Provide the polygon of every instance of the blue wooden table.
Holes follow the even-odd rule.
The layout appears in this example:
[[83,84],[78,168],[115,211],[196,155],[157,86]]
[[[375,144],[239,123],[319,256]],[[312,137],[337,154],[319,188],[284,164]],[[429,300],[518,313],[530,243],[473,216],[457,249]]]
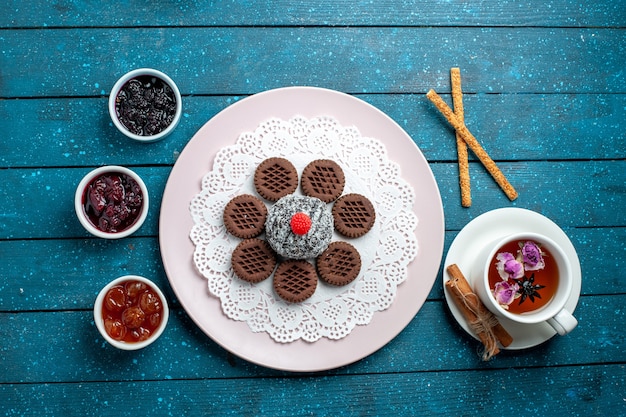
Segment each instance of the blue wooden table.
[[[626,415],[626,133],[626,1],[578,2],[573,0],[473,2],[435,0],[371,2],[367,1],[127,1],[119,2],[6,0],[0,9],[0,415],[317,415]],[[499,207],[522,207],[541,213],[558,224],[571,239],[579,255],[583,276],[581,296],[575,312],[580,325],[570,334],[522,351],[505,351],[489,362],[480,361],[478,342],[463,331],[450,314],[444,298],[441,270],[426,302],[403,332],[379,351],[353,364],[314,374],[289,373],[251,364],[228,352],[198,329],[175,298],[162,264],[158,239],[158,209],[167,178],[180,152],[197,130],[214,115],[246,96],[274,88],[302,85],[323,87],[351,94],[381,109],[406,130],[427,158],[441,192],[446,222],[444,255],[458,232],[478,215]],[[147,276],[164,289],[173,311],[167,329],[158,342],[138,352],[120,352],[105,343],[93,324],[92,307],[97,292],[110,280],[125,273]],[[145,225],[132,237],[108,242],[88,235],[77,220],[73,210],[74,189],[86,171],[105,164],[125,165],[140,173],[150,189],[153,205]],[[122,136],[112,125],[106,109],[109,90],[120,75],[139,66],[160,69],[176,80],[182,92],[184,117],[172,135],[159,143],[137,144]],[[469,209],[460,206],[454,133],[424,95],[432,87],[451,103],[449,69],[462,68],[466,124],[517,188],[520,197],[511,203],[474,157],[470,163],[473,203]]]

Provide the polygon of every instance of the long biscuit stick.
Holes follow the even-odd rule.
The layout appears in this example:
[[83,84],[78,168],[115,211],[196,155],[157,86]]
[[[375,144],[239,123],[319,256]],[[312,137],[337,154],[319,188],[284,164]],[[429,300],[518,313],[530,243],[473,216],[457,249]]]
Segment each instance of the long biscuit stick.
[[464,123],[459,120],[451,109],[435,91],[431,89],[426,95],[429,100],[435,105],[478,158],[500,187],[511,201],[516,199],[518,195],[515,189],[508,181],[502,172],[467,128]]
[[[467,145],[458,132],[456,132],[457,153],[459,174],[459,182],[461,194],[461,203],[463,207],[471,207],[471,192],[469,171],[468,154]],[[463,97],[461,85],[461,77],[459,68],[450,68],[451,77],[452,95],[454,112],[460,122],[464,123],[464,114]]]

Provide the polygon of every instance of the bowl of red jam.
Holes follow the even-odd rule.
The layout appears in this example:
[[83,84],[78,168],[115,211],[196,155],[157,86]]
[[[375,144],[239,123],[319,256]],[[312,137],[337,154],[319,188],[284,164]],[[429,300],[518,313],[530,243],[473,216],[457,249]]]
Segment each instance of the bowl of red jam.
[[141,68],[129,72],[122,76],[114,85],[109,96],[108,106],[111,119],[118,130],[131,139],[143,142],[151,142],[161,140],[172,132],[180,120],[182,112],[182,100],[180,92],[177,86],[171,78],[162,72],[151,68]]
[[83,177],[76,190],[75,197],[75,211],[80,222],[86,230],[95,236],[108,239],[119,239],[130,235],[139,229],[147,216],[149,205],[149,199],[147,187],[141,178],[134,172],[127,168],[119,166],[103,166],[92,171]]
[[95,301],[94,308],[94,320],[97,328],[106,341],[117,348],[124,350],[137,350],[145,347],[152,343],[161,335],[165,328],[169,317],[169,308],[165,297],[160,289],[152,282],[145,277],[134,275],[126,275],[113,280],[100,291]]

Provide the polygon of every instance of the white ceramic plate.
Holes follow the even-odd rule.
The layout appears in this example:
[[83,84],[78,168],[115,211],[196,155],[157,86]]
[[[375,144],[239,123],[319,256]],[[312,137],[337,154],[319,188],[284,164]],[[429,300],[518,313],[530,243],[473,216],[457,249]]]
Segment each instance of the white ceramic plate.
[[[485,245],[511,234],[521,232],[532,232],[541,233],[549,237],[562,247],[571,262],[574,285],[571,295],[565,306],[570,313],[574,313],[580,294],[582,280],[580,264],[577,254],[573,245],[561,228],[549,219],[538,213],[526,209],[516,208],[503,208],[487,212],[475,218],[461,230],[451,245],[445,260],[443,279],[445,297],[452,314],[464,330],[477,339],[476,335],[471,331],[467,322],[455,303],[444,283],[450,278],[445,268],[452,264],[457,264],[472,287],[473,281],[470,272],[477,255]],[[499,321],[513,338],[513,343],[505,349],[515,350],[529,348],[545,342],[557,333],[548,323],[525,325],[503,318]]]
[[[222,111],[206,123],[194,136],[181,153],[170,174],[162,199],[159,236],[164,267],[172,287],[185,310],[202,331],[227,350],[251,362],[272,368],[293,371],[317,371],[335,368],[354,362],[378,350],[402,331],[423,305],[436,278],[443,251],[444,219],[441,198],[433,175],[424,156],[404,130],[380,110],[357,98],[331,90],[309,87],[289,87],[260,93],[242,100]],[[389,309],[375,314],[368,326],[358,326],[345,338],[338,340],[322,339],[314,343],[308,343],[300,340],[286,344],[276,342],[264,333],[253,333],[245,323],[231,320],[222,313],[220,301],[208,292],[206,280],[196,271],[192,258],[194,247],[189,237],[193,223],[189,210],[190,201],[201,189],[201,178],[211,169],[213,158],[222,147],[234,144],[242,132],[252,131],[261,123],[272,117],[289,119],[297,115],[309,118],[326,115],[334,117],[342,126],[355,126],[362,135],[379,139],[386,145],[389,158],[401,166],[403,176],[414,188],[417,194],[414,209],[419,221],[416,232],[419,248],[418,255],[410,265],[408,279],[398,287],[396,298]]]

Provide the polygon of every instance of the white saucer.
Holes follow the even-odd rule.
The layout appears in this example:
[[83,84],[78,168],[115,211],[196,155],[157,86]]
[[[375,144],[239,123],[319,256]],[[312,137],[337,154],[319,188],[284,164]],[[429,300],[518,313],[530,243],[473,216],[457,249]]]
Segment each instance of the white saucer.
[[[518,208],[503,208],[487,212],[474,219],[463,228],[452,243],[446,257],[443,272],[444,292],[446,300],[452,314],[463,329],[476,339],[478,338],[470,329],[465,319],[445,287],[445,282],[450,279],[446,269],[450,264],[457,264],[472,287],[471,268],[477,254],[485,245],[498,239],[514,233],[523,232],[535,232],[544,234],[552,239],[561,246],[571,262],[573,278],[573,286],[571,295],[566,304],[565,308],[572,314],[575,310],[580,294],[582,279],[579,259],[573,245],[567,235],[554,222],[540,214],[529,210]],[[519,324],[505,318],[501,318],[500,322],[513,338],[512,344],[505,349],[516,350],[528,348],[538,345],[546,341],[557,333],[548,323],[528,325]]]

